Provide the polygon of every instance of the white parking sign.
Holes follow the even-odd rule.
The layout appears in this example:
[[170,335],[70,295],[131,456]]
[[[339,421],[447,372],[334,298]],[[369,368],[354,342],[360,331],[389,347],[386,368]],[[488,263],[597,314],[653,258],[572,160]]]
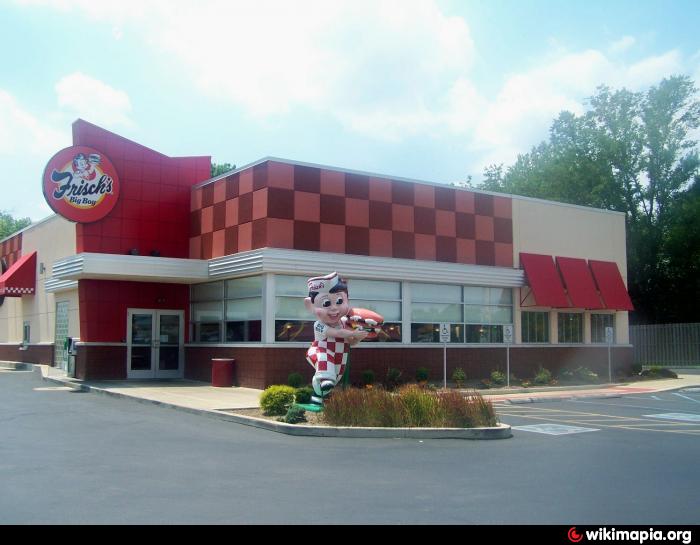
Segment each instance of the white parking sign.
[[449,343],[451,338],[450,331],[450,327],[449,323],[440,323],[440,342],[443,343]]

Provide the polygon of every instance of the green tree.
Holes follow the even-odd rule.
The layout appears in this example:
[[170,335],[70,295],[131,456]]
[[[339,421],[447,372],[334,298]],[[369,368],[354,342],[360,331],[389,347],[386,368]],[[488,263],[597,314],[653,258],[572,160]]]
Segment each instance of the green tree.
[[212,178],[220,175],[232,170],[235,170],[236,164],[224,163],[219,164],[211,162],[211,176]]
[[668,294],[658,288],[665,283],[670,260],[675,259],[665,248],[669,241],[668,231],[674,223],[673,214],[683,208],[677,202],[700,168],[696,142],[689,136],[700,124],[700,102],[692,80],[685,76],[673,76],[642,92],[634,92],[624,89],[614,91],[604,85],[598,88],[596,95],[590,98],[588,110],[581,116],[562,111],[552,125],[549,139],[519,157],[512,166],[495,165],[486,169],[482,188],[486,189],[620,211],[627,215],[628,285],[637,311],[635,318],[639,321],[661,322],[669,319]]
[[0,240],[5,238],[14,233],[26,227],[32,223],[29,217],[22,218],[15,218],[8,212],[4,211],[0,211]]

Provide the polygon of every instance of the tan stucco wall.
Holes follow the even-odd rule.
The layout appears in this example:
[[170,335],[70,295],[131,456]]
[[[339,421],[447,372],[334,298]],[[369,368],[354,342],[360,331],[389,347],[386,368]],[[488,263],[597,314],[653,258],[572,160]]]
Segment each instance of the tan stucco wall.
[[[514,263],[516,267],[520,266],[519,256],[520,252],[566,257],[572,257],[616,262],[626,285],[627,277],[625,219],[624,214],[563,204],[514,197],[512,206],[513,214]],[[617,312],[615,320],[616,342],[620,344],[627,344],[629,340],[627,312]],[[551,313],[550,318],[550,342],[556,342],[556,313]],[[586,312],[586,340],[590,343],[590,313]],[[516,289],[516,310],[520,308],[520,295]],[[520,328],[516,327],[516,340],[520,343]],[[526,299],[525,306],[530,302]]]
[[[4,303],[0,308],[0,343],[18,343],[22,341],[24,321],[30,322],[30,344],[53,343],[55,331],[55,317],[56,301],[69,301],[69,336],[79,337],[78,289],[56,293],[45,293],[45,281],[51,277],[52,265],[56,260],[76,254],[76,244],[75,225],[59,216],[53,216],[30,227],[22,233],[22,256],[37,250],[37,282],[35,295],[26,295],[22,297],[6,297]],[[42,263],[45,269],[43,273],[40,272]]]

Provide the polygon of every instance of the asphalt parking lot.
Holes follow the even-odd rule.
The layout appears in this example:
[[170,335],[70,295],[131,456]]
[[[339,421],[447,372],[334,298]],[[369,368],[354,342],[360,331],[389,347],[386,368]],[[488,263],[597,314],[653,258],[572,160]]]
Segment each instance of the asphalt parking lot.
[[530,433],[549,438],[573,434],[599,432],[608,433],[623,433],[622,440],[625,433],[638,433],[654,435],[663,435],[700,436],[700,388],[689,388],[676,391],[651,394],[628,395],[616,398],[556,401],[514,404],[503,401],[494,405],[502,422],[513,426],[513,433],[519,436]]

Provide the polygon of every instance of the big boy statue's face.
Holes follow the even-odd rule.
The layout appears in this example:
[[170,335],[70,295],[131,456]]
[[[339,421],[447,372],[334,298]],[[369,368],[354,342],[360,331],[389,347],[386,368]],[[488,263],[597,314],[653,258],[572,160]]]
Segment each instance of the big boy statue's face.
[[313,303],[313,311],[319,321],[331,326],[337,326],[340,322],[340,318],[346,315],[349,310],[348,295],[344,292],[338,292],[327,294],[318,294]]

